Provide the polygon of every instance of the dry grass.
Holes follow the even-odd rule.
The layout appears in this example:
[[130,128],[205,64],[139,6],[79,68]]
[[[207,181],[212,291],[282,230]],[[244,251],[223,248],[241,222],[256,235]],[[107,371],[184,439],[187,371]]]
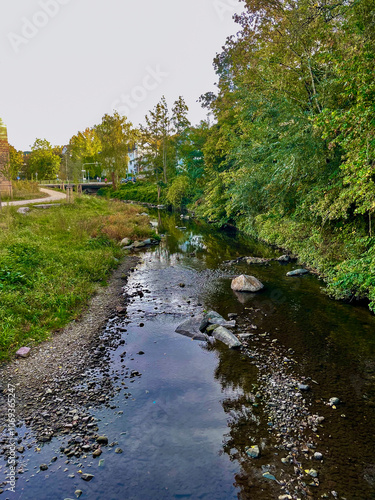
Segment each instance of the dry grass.
[[150,229],[148,217],[140,215],[142,208],[138,206],[123,204],[125,203],[116,203],[116,213],[102,217],[99,227],[95,228],[92,233],[92,237],[105,236],[112,240],[119,241],[125,238],[129,238],[134,241],[140,239],[150,237]]

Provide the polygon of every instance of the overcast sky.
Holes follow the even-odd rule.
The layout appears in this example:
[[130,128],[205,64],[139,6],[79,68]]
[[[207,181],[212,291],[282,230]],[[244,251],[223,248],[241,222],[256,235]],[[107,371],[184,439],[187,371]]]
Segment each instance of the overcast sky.
[[215,75],[212,64],[215,54],[221,50],[227,36],[235,33],[238,28],[232,19],[233,13],[241,11],[241,4],[235,0],[1,0],[0,13],[0,48],[1,82],[0,116],[8,127],[8,141],[18,149],[28,150],[36,138],[45,138],[55,145],[65,145],[75,133],[100,122],[103,115],[116,109],[136,125],[143,121],[145,114],[165,95],[170,107],[180,94],[184,97],[190,109],[190,119],[194,124],[205,118],[205,112],[196,101],[201,94],[214,89]]

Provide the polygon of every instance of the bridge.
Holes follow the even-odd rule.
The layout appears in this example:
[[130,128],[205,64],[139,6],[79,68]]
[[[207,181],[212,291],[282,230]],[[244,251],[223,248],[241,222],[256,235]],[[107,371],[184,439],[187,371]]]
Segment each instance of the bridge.
[[52,182],[50,183],[41,181],[40,186],[47,188],[52,188],[63,189],[65,190],[67,186],[73,187],[75,191],[82,189],[82,192],[88,194],[95,194],[100,188],[107,187],[111,187],[113,182],[91,182],[91,181],[75,183],[73,182],[65,183],[67,182]]

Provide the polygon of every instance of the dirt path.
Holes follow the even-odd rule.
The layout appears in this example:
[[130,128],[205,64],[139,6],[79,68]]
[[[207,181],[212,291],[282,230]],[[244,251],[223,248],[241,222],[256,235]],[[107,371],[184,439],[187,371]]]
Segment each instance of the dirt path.
[[58,192],[50,189],[40,188],[40,191],[48,195],[48,197],[30,200],[24,200],[8,202],[3,202],[3,206],[20,206],[32,204],[49,203],[55,201],[66,200],[66,194],[64,193]]

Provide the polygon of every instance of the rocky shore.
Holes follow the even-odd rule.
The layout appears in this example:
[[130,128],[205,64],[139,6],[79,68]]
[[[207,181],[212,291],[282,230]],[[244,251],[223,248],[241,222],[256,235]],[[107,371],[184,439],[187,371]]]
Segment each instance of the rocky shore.
[[[33,349],[28,359],[17,359],[1,367],[0,372],[1,385],[0,390],[1,397],[0,414],[0,454],[6,462],[11,453],[10,437],[7,431],[7,409],[8,384],[15,388],[16,400],[16,476],[24,472],[26,465],[23,461],[25,447],[30,448],[37,447],[57,436],[66,436],[65,445],[59,450],[69,459],[90,455],[97,459],[100,455],[102,447],[108,445],[114,447],[117,443],[108,443],[105,437],[98,435],[98,427],[96,419],[91,415],[90,407],[113,406],[112,399],[119,390],[115,385],[120,376],[110,376],[109,360],[111,351],[122,344],[121,336],[126,320],[126,297],[123,292],[129,276],[139,261],[138,257],[126,257],[112,276],[108,287],[99,289],[82,318],[72,323],[50,340]],[[131,379],[140,374],[127,372],[124,366],[121,375],[121,380]],[[22,438],[17,431],[24,424],[30,429]],[[126,397],[130,397],[124,381],[122,387]],[[6,482],[0,485],[0,494],[4,492]],[[41,464],[41,470],[48,470],[48,464]],[[58,457],[51,457],[51,462],[56,461]]]

